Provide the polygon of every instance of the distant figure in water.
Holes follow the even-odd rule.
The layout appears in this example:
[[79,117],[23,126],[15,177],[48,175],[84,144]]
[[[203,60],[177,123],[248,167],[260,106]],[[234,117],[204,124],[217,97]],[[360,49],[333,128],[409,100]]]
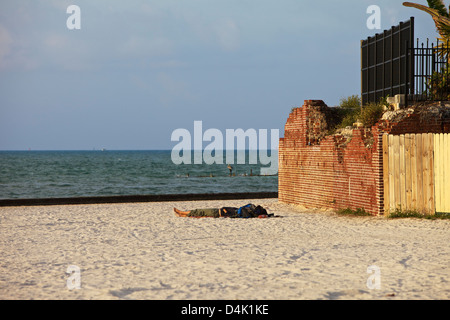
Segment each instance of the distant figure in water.
[[179,217],[202,218],[265,218],[274,217],[274,214],[268,214],[266,209],[261,206],[256,206],[253,204],[249,204],[239,208],[233,207],[214,208],[202,209],[196,209],[188,211],[182,211],[175,208],[174,209],[175,214]]
[[233,167],[228,164],[227,167],[228,168],[230,172],[230,177],[232,174]]

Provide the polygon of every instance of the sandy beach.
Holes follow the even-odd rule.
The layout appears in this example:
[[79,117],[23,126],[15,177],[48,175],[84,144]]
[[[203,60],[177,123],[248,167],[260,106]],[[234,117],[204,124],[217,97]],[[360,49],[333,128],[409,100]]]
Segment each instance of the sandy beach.
[[[11,207],[0,208],[0,299],[151,299],[208,299],[294,300],[313,299],[450,299],[450,220],[403,219],[395,220],[382,217],[341,217],[332,212],[308,210],[280,203],[275,199],[249,200],[178,202]],[[228,206],[241,206],[249,203],[259,204],[281,217],[269,219],[192,219],[175,217],[173,207],[184,210]],[[67,273],[69,266],[74,266],[75,273]],[[375,274],[371,266],[378,268],[379,273]]]

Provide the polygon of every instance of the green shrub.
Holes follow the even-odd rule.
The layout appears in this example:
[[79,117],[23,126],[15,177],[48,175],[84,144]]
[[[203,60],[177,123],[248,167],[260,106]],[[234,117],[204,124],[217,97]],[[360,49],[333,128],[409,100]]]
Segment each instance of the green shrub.
[[450,219],[450,213],[436,213],[435,217],[438,219]]
[[342,98],[338,107],[334,108],[334,115],[336,119],[336,124],[332,131],[350,126],[353,126],[357,119],[360,113],[361,107],[361,101],[358,95],[353,95],[346,98]]
[[353,124],[357,122],[360,114],[359,110],[351,112],[348,112],[343,118],[341,122],[338,126],[338,128],[345,128],[349,126],[353,126]]
[[345,209],[339,209],[337,212],[337,214],[341,215],[352,216],[372,216],[372,215],[364,210],[365,209],[359,208],[353,211],[351,208],[347,208]]
[[440,71],[442,72],[434,72],[431,77],[429,81],[428,88],[431,93],[432,98],[436,100],[450,100],[450,73],[447,67]]
[[389,218],[424,218],[425,216],[425,215],[417,211],[413,210],[401,211],[403,210],[397,209],[395,211],[390,213],[389,216]]
[[357,95],[353,95],[346,98],[342,98],[340,101],[339,108],[346,109],[355,110],[360,110],[361,106],[361,100],[359,96]]
[[380,119],[382,116],[384,112],[384,106],[382,102],[378,103],[370,103],[364,106],[361,113],[360,118],[361,121],[365,127],[371,127],[375,125]]
[[361,108],[361,101],[360,97],[356,95],[353,95],[346,98],[341,98],[339,106],[332,108],[333,116],[335,120],[333,125],[330,129],[329,134],[333,133],[338,129],[342,129],[350,126],[359,121],[366,127],[371,127],[379,121],[384,112],[384,108],[387,104],[387,98],[382,98],[379,103],[369,103]]
[[393,219],[404,218],[411,218],[428,219],[432,220],[441,219],[450,219],[450,213],[437,213],[434,215],[430,215],[424,214],[414,210],[409,210],[403,211],[399,209],[394,210],[396,211],[389,213],[388,217]]

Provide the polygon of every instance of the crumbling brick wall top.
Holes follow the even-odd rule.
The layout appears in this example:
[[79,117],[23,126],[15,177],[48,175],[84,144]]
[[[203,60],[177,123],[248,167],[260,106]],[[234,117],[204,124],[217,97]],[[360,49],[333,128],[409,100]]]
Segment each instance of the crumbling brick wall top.
[[395,111],[387,111],[377,125],[378,125],[380,131],[396,135],[400,134],[415,133],[450,133],[450,103],[434,102],[427,102],[414,105],[408,108]]

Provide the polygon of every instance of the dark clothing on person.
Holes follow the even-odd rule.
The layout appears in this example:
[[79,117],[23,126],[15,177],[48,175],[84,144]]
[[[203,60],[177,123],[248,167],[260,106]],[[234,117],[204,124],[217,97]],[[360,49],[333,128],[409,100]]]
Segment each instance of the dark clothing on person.
[[209,209],[197,209],[191,210],[189,214],[186,216],[191,217],[206,217],[219,218],[220,216],[219,209],[213,208]]
[[274,214],[268,214],[266,210],[260,206],[256,206],[253,204],[249,204],[242,207],[224,207],[220,209],[216,208],[204,209],[199,209],[191,210],[187,217],[206,217],[217,218],[221,217],[230,218],[245,218],[272,217]]

